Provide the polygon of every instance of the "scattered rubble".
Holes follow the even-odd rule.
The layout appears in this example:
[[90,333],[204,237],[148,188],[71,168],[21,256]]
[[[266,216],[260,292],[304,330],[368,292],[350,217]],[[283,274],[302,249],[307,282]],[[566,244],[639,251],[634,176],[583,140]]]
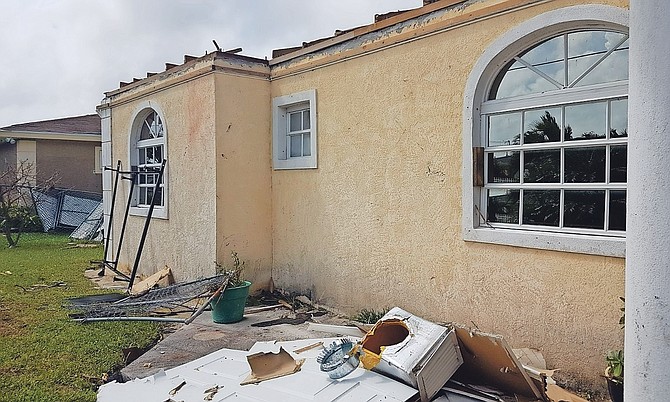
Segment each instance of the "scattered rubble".
[[[552,378],[554,371],[547,369],[545,360],[539,351],[531,349],[511,349],[503,337],[455,325],[438,325],[395,307],[383,316],[367,333],[355,326],[333,325],[309,322],[308,329],[335,334],[347,332],[346,338],[311,338],[294,341],[257,342],[247,351],[223,348],[202,357],[144,378],[123,383],[111,382],[100,387],[97,401],[134,400],[163,402],[167,400],[224,400],[235,397],[257,400],[327,401],[338,400],[346,395],[348,400],[388,401],[491,402],[533,401],[554,402],[585,402],[585,400],[559,387]],[[273,307],[284,306],[272,299]],[[306,313],[294,311],[295,315]]]

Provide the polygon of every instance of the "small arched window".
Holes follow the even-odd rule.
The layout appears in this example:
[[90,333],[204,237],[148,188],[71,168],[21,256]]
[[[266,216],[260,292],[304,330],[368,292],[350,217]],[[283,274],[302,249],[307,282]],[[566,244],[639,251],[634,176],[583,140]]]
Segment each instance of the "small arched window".
[[[137,114],[133,127],[131,151],[131,168],[136,172],[133,196],[133,212],[141,214],[149,208],[153,199],[155,211],[154,215],[158,217],[164,217],[167,194],[166,178],[164,173],[162,180],[159,176],[161,165],[166,156],[166,129],[160,114],[152,108],[147,108]],[[157,182],[159,188],[155,191]]]
[[479,211],[479,227],[486,226],[513,229],[625,237],[626,201],[628,39],[627,33],[602,30],[582,30],[561,33],[522,51],[508,61],[491,82],[481,105],[481,143],[483,147],[483,177],[478,181],[484,185],[475,204]]

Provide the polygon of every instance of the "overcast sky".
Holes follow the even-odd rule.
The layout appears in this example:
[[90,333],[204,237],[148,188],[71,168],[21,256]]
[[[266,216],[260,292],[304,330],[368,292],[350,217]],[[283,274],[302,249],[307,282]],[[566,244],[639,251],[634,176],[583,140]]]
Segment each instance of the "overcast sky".
[[105,92],[118,88],[119,82],[145,77],[147,72],[161,72],[166,62],[182,64],[184,54],[199,56],[214,49],[212,38],[224,49],[242,47],[244,55],[270,59],[272,49],[299,45],[303,42],[332,35],[336,29],[345,29],[373,22],[374,14],[419,7],[422,0],[220,0],[198,1],[176,0],[0,0],[0,127],[26,122],[93,113]]

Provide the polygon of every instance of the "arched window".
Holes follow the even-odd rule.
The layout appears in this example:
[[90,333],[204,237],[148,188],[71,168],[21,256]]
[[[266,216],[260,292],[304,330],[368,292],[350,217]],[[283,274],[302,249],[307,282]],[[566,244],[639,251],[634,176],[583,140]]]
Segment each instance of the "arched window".
[[[534,33],[535,42],[497,59],[497,69],[489,69],[489,77],[479,77],[478,99],[473,102],[478,113],[474,116],[471,130],[474,162],[472,200],[474,211],[470,229],[497,233],[470,237],[474,240],[485,238],[489,242],[621,256],[624,250],[613,252],[582,242],[591,239],[625,239],[626,199],[628,60],[628,35],[626,29],[612,29],[611,24],[595,24],[591,22],[581,27],[576,23],[544,29],[545,33]],[[532,43],[527,36],[516,42]]]
[[[152,108],[145,108],[137,114],[132,128],[130,154],[132,170],[137,172],[135,176],[135,189],[133,193],[132,212],[139,214],[145,214],[153,199],[154,205],[154,217],[166,217],[167,183],[165,172],[161,181],[159,175],[162,162],[166,157],[166,132],[165,125],[160,113]],[[159,187],[154,197],[157,181]]]

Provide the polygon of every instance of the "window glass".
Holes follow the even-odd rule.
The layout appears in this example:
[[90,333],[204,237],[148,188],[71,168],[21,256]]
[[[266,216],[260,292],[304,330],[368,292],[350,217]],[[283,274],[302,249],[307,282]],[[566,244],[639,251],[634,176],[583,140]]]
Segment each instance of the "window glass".
[[290,156],[293,157],[299,157],[303,156],[302,153],[302,137],[299,135],[293,135],[291,136],[290,137]]
[[529,183],[556,183],[560,181],[560,150],[540,150],[536,151],[524,151],[524,182]]
[[564,219],[564,226],[567,227],[593,229],[604,229],[605,201],[605,191],[601,190],[597,191],[565,190],[564,199],[565,210]]
[[303,121],[302,126],[303,124],[303,129],[306,130],[310,129],[310,112],[309,110],[305,110],[304,112],[303,110],[303,117],[302,115]]
[[311,154],[310,133],[306,133],[305,135],[304,133],[302,137],[303,141],[303,156],[310,156]]
[[520,152],[496,152],[488,154],[488,183],[518,183],[520,177],[519,173],[520,159]]
[[605,147],[583,147],[581,148],[565,149],[565,183],[605,183]]
[[520,143],[521,113],[506,113],[508,114],[495,115],[489,116],[488,146],[496,146],[515,145]]
[[623,99],[621,100],[614,100],[610,102],[610,137],[612,138],[627,137],[628,118],[627,107],[627,99]]
[[[534,93],[540,93],[565,88],[628,80],[628,47],[627,34],[603,31],[583,31],[563,34],[545,41],[525,52],[518,55],[497,77],[489,95],[489,99],[499,99]],[[567,40],[568,47],[563,46]]]
[[568,106],[565,107],[565,140],[581,140],[601,138],[605,138],[606,130],[607,102],[599,102],[597,103],[590,103]]
[[560,108],[552,108],[550,109],[537,109],[524,112],[524,143],[556,142],[560,141],[561,133],[560,122],[561,124],[561,112]]
[[518,224],[519,218],[519,190],[497,189],[490,189],[488,192],[488,202],[487,209],[489,222],[494,222],[514,224]]
[[626,231],[626,190],[610,190],[609,211],[609,230]]
[[295,113],[290,113],[289,118],[289,130],[290,132],[294,132],[302,130],[302,125],[301,127],[302,119],[302,113],[300,112],[293,112]]
[[[598,30],[585,30],[577,32],[568,32],[546,40],[511,59],[494,80],[487,100],[483,102],[484,132],[481,139],[485,146],[485,180],[478,206],[481,210],[481,218],[494,227],[499,224],[512,229],[581,234],[599,232],[621,237],[625,229],[627,164],[627,87],[618,83],[628,78],[628,34]],[[593,86],[585,89],[575,87],[588,85]]]
[[560,190],[524,190],[523,195],[523,223],[531,225],[552,226],[558,226],[560,214]]

